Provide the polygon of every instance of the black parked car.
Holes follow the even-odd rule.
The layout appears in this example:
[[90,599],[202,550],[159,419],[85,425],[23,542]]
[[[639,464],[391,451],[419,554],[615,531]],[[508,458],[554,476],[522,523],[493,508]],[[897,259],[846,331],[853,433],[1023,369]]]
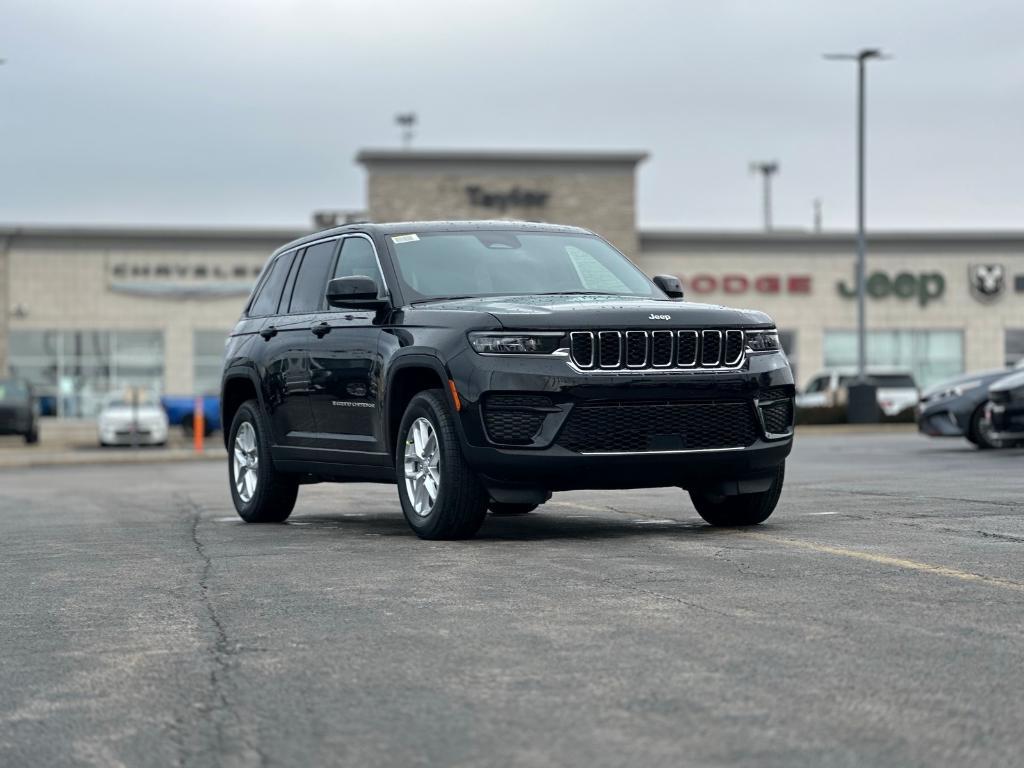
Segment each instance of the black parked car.
[[477,532],[487,512],[524,514],[563,489],[676,486],[687,489],[698,513],[713,525],[749,525],[765,521],[778,502],[793,434],[793,378],[771,319],[760,312],[678,302],[683,293],[675,277],[646,278],[628,259],[596,235],[579,228],[507,222],[350,225],[304,237],[274,252],[228,343],[221,402],[232,496],[240,517],[251,522],[278,522],[290,516],[300,483],[326,481],[397,482],[402,510],[412,529],[423,538],[466,538]]
[[38,408],[30,386],[25,382],[13,379],[0,380],[0,435],[22,435],[26,443],[33,444],[38,442]]
[[998,380],[988,388],[988,402],[986,408],[986,424],[992,431],[992,437],[1006,445],[1013,445],[1024,442],[1024,371],[1019,371]]
[[933,437],[963,437],[982,450],[1002,447],[1002,442],[993,435],[990,423],[985,419],[985,408],[989,398],[988,390],[990,385],[1007,376],[1011,371],[1007,369],[997,369],[977,373],[965,374],[932,387],[922,393],[917,412],[917,424],[920,432]]

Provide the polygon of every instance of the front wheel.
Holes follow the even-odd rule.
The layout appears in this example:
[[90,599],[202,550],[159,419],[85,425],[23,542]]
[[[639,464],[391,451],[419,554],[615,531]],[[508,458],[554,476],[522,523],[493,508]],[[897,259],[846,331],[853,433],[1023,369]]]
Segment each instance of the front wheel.
[[480,528],[486,516],[488,493],[462,455],[454,421],[441,390],[429,390],[417,394],[409,403],[399,428],[395,459],[399,494],[404,516],[412,529],[420,538],[434,540],[472,538]]
[[274,468],[270,450],[270,436],[269,427],[256,400],[249,400],[239,408],[233,421],[228,443],[229,449],[228,465],[231,494],[237,512],[242,519],[250,523],[281,523],[289,517],[296,501],[298,485],[292,477]]
[[690,498],[699,515],[711,525],[719,527],[731,527],[756,525],[765,521],[774,511],[782,491],[784,479],[784,463],[778,467],[776,476],[768,490],[762,492],[725,496],[720,496],[697,490],[690,491]]
[[992,425],[985,416],[985,404],[981,404],[972,414],[966,439],[982,450],[998,449],[1004,447],[1004,442],[993,437]]

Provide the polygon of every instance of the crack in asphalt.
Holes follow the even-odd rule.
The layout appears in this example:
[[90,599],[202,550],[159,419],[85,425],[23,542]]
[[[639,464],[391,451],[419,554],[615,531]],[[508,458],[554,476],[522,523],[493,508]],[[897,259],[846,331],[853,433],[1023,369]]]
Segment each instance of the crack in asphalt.
[[191,513],[190,536],[194,550],[202,562],[198,583],[200,601],[215,635],[207,653],[212,663],[209,677],[209,693],[214,705],[207,707],[215,729],[216,739],[217,762],[221,761],[231,750],[233,742],[239,742],[243,750],[251,752],[258,760],[259,765],[267,765],[266,756],[258,746],[247,740],[241,729],[242,720],[234,706],[228,693],[228,677],[232,667],[233,659],[239,652],[239,647],[230,641],[226,627],[211,597],[209,587],[214,563],[200,537],[198,529],[202,518],[202,508],[187,496],[180,498],[186,509]]

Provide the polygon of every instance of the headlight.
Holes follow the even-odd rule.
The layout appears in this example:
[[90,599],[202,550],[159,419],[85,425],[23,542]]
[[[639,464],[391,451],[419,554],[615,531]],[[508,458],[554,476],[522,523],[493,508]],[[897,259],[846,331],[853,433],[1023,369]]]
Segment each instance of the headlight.
[[481,354],[551,354],[562,346],[564,336],[563,332],[549,333],[509,334],[476,332],[469,334],[469,341],[474,350]]
[[936,399],[942,399],[952,397],[960,397],[964,392],[980,387],[983,381],[977,380],[965,382],[943,390],[936,395]]
[[775,352],[781,350],[781,346],[777,330],[771,328],[770,330],[750,331],[746,331],[746,344],[748,353],[764,353]]

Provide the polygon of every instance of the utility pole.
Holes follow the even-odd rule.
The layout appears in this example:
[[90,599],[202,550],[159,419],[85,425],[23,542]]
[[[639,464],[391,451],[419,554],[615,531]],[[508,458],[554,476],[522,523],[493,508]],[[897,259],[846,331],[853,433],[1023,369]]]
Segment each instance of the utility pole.
[[823,225],[822,198],[814,198],[812,202],[813,208],[813,232],[820,235]]
[[779,165],[777,161],[769,161],[765,162],[750,162],[750,173],[758,173],[762,175],[763,189],[762,188],[763,200],[763,214],[764,230],[769,233],[772,229],[772,211],[771,188],[771,177],[779,172]]
[[858,52],[847,54],[827,54],[823,57],[829,60],[855,61],[857,65],[857,200],[856,278],[857,300],[858,346],[858,382],[865,383],[866,376],[865,260],[866,256],[865,211],[865,83],[866,62],[871,59],[881,59],[890,58],[877,49],[863,49]]
[[400,113],[395,116],[395,123],[401,127],[401,135],[402,145],[404,149],[410,149],[414,135],[414,130],[417,120],[417,116],[415,112],[408,112],[406,113]]

